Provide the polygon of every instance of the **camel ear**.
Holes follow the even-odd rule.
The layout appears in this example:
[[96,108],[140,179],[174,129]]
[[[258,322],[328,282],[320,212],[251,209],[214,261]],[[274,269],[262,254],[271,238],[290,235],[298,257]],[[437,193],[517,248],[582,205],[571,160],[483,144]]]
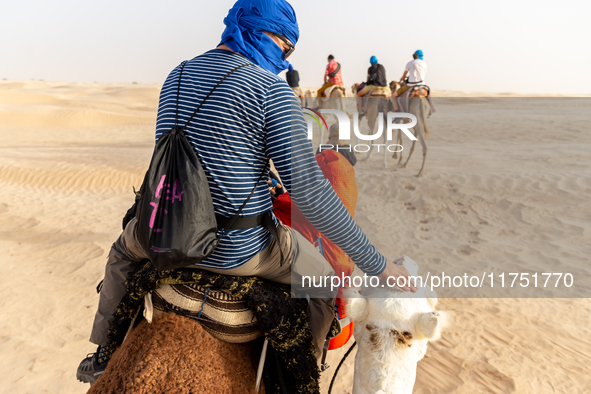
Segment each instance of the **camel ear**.
[[348,297],[346,311],[348,316],[352,319],[359,322],[366,319],[369,313],[368,308],[368,304],[367,299],[363,298],[360,294],[356,289],[349,289],[345,294],[346,297]]
[[437,303],[438,303],[437,294],[434,290],[431,290],[431,288],[427,286],[426,286],[424,291],[426,300],[428,305],[431,309],[435,310]]
[[435,340],[439,338],[441,333],[441,329],[444,324],[445,316],[443,312],[437,311],[432,311],[434,312],[422,313],[417,322],[415,327],[415,331],[418,337],[422,339]]

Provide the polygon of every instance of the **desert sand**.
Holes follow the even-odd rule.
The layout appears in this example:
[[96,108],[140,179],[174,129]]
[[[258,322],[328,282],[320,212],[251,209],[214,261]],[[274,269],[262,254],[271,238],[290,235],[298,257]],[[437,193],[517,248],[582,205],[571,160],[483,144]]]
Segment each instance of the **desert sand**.
[[[133,185],[138,189],[152,153],[159,85],[71,83],[35,81],[0,81],[0,250],[0,296],[3,304],[0,313],[0,393],[85,393],[89,386],[74,379],[77,365],[86,354],[95,350],[88,338],[98,298],[94,288],[102,277],[108,250],[121,231],[121,219],[133,201]],[[436,91],[437,113],[428,120],[431,131],[425,177],[415,178],[420,165],[420,147],[407,169],[381,168],[380,155],[356,166],[360,194],[357,221],[381,252],[392,259],[406,254],[419,263],[444,261],[456,267],[495,267],[501,261],[503,269],[518,272],[577,272],[575,280],[590,284],[591,220],[591,99],[553,98],[533,105],[525,96],[509,107],[489,97],[515,96]],[[438,308],[449,312],[450,322],[440,341],[430,344],[426,357],[419,364],[415,393],[591,393],[591,299],[442,298]],[[351,393],[354,353],[340,372],[334,393]],[[330,368],[322,379],[324,394],[345,347],[329,354]]]

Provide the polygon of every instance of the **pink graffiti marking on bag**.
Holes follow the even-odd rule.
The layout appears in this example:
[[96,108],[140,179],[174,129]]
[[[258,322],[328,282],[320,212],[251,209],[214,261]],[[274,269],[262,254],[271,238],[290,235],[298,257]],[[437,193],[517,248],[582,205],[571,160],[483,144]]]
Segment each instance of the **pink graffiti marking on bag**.
[[[167,176],[166,174],[162,175],[162,176],[154,196],[157,200],[160,200],[162,196],[162,192],[164,189],[164,194],[172,194],[172,196],[165,196],[165,200],[170,200],[174,204],[175,200],[182,201],[182,196],[184,192],[180,190],[180,183],[178,179],[175,180],[173,184],[172,191],[170,189],[170,184],[164,183]],[[150,218],[149,227],[152,228],[154,232],[162,232],[162,229],[153,229],[154,223],[159,208],[160,202],[150,202],[150,205],[154,208]],[[167,210],[162,207],[161,210],[163,210],[164,214],[168,214],[168,210]]]

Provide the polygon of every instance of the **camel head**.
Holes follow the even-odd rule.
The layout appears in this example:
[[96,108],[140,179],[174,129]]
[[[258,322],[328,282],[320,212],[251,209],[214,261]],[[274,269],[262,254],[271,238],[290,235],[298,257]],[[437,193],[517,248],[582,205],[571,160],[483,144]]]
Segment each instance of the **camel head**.
[[[445,314],[435,309],[437,302],[436,294],[428,288],[421,287],[415,294],[402,292],[398,289],[390,289],[386,287],[360,290],[350,288],[345,295],[349,298],[346,311],[355,322],[354,336],[358,344],[355,366],[353,394],[388,394],[411,393],[415,382],[417,364],[425,355],[428,342],[439,338]],[[406,256],[402,262],[412,275],[417,275],[418,265]]]
[[391,81],[389,85],[390,88],[393,93],[397,91],[398,90],[400,86],[399,82],[395,81]]

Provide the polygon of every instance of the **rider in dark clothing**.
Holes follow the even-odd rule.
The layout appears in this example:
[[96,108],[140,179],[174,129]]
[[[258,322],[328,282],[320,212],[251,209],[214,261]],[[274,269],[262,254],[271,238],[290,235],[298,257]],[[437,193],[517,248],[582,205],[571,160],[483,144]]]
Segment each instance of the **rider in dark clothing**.
[[384,66],[378,63],[376,63],[371,65],[368,69],[368,77],[366,85],[383,86],[389,86],[386,78],[386,72]]
[[291,88],[295,88],[299,87],[299,74],[297,70],[293,70],[293,66],[290,65],[289,69],[286,73],[286,80],[288,84]]
[[286,73],[286,80],[288,84],[296,96],[300,99],[301,105],[305,107],[305,97],[299,85],[299,74],[297,70],[294,70],[292,65],[290,64],[287,72]]
[[370,59],[371,66],[368,68],[368,72],[366,85],[364,88],[357,92],[357,97],[362,97],[369,92],[378,88],[382,90],[390,90],[389,87],[386,76],[386,72],[384,66],[378,63],[377,57],[373,56]]
[[359,113],[363,113],[363,101],[361,98],[371,91],[374,90],[384,90],[389,97],[391,93],[386,76],[386,72],[384,66],[378,63],[376,56],[372,56],[370,59],[370,63],[371,65],[368,69],[367,81],[365,86],[356,93],[357,99],[357,104]]

